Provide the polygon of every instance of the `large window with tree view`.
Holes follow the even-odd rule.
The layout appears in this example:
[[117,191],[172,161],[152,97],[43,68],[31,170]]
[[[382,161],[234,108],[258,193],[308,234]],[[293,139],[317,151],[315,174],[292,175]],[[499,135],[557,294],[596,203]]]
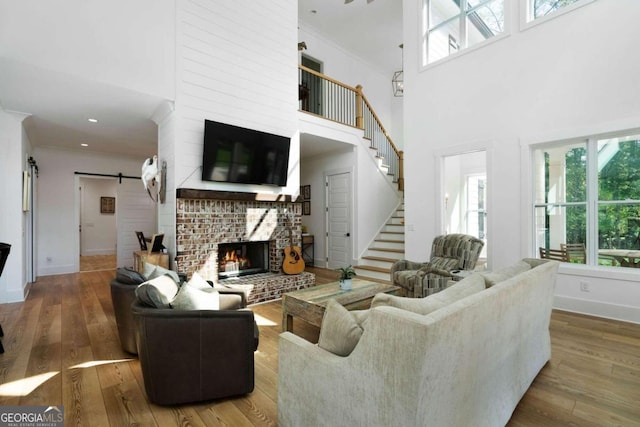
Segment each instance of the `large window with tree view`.
[[572,141],[533,149],[534,190],[534,215],[536,247],[565,250],[568,262],[617,267],[640,267],[640,135],[633,134],[608,138],[591,138],[581,141]]

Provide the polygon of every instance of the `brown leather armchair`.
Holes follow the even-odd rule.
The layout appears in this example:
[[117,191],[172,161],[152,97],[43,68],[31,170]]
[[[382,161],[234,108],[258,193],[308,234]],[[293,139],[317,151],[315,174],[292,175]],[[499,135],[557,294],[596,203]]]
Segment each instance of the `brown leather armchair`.
[[128,268],[119,268],[116,272],[116,277],[111,281],[110,286],[111,298],[120,341],[123,350],[132,354],[137,354],[137,350],[135,338],[135,327],[131,310],[131,305],[135,298],[135,290],[138,285],[146,281],[146,278],[135,270]]
[[151,402],[162,405],[170,405],[210,400],[250,393],[254,388],[254,353],[258,345],[258,331],[252,311],[246,309],[236,310],[191,310],[159,309],[145,306],[136,298],[131,307],[136,329],[137,348],[147,395]]
[[[145,276],[130,268],[119,268],[116,272],[116,277],[110,282],[110,290],[112,303],[117,327],[122,349],[126,352],[136,355],[138,354],[135,331],[135,326],[131,306],[136,298],[135,291],[138,285],[146,281]],[[220,295],[220,308],[224,310],[242,308],[246,307],[246,294],[241,290],[229,288],[217,288]],[[184,281],[186,277],[180,277]],[[211,282],[208,283],[213,286]]]

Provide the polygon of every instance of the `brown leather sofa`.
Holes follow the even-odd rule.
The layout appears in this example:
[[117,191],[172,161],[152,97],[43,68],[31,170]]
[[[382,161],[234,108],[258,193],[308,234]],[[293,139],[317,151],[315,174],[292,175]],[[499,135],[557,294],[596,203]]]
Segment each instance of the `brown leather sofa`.
[[[147,395],[151,402],[162,405],[170,405],[209,400],[251,393],[254,387],[254,352],[258,346],[258,331],[253,312],[247,309],[234,310],[222,309],[226,305],[222,302],[228,295],[220,294],[221,310],[183,310],[150,308],[136,298],[131,306],[135,327],[138,353]],[[240,306],[244,307],[244,299]]]

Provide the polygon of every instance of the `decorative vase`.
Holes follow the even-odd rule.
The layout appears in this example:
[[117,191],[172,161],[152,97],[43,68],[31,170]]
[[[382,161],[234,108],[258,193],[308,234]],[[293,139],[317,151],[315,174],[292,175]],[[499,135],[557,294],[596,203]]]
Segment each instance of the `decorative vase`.
[[352,286],[352,279],[350,278],[348,279],[341,279],[339,283],[340,283],[340,289],[343,290],[351,290]]

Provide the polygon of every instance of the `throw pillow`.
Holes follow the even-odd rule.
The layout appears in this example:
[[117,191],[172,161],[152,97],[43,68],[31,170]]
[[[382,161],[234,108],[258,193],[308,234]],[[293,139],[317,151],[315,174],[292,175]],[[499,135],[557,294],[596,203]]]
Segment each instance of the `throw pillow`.
[[319,347],[337,355],[345,357],[351,353],[357,344],[362,335],[363,331],[349,311],[333,299],[330,299],[327,304],[321,326],[318,344]]
[[116,281],[126,285],[134,285],[136,286],[146,281],[148,279],[137,271],[132,268],[128,267],[118,268],[116,271]]
[[369,316],[370,310],[368,309],[364,309],[366,310],[353,310],[348,312],[353,316],[353,317],[357,324],[363,329],[365,328],[368,318],[369,320]]
[[211,287],[208,289],[201,289],[193,286],[190,281],[182,286],[171,303],[171,308],[179,310],[218,310],[220,306],[219,293]]
[[145,305],[156,308],[170,308],[170,303],[174,298],[179,290],[178,285],[169,275],[165,275],[146,281],[138,286],[135,291],[136,297]]
[[481,273],[485,280],[487,287],[491,287],[500,282],[507,280],[516,275],[522,273],[531,269],[531,265],[524,261],[518,261],[512,265],[504,268],[495,272]]
[[471,275],[457,282],[438,293],[433,295],[434,299],[441,301],[448,305],[449,304],[456,301],[486,289],[485,278],[479,274],[471,274]]
[[434,295],[424,298],[412,298],[395,296],[383,293],[378,293],[372,300],[371,308],[379,306],[390,306],[422,315],[428,314],[444,306],[444,303],[433,298]]
[[203,290],[208,290],[206,291],[213,289],[211,284],[196,272],[195,271],[187,284],[191,287],[196,289]]
[[176,272],[157,265],[151,264],[144,262],[144,270],[143,275],[149,280],[165,275],[169,275],[176,283],[181,283],[180,278]]

